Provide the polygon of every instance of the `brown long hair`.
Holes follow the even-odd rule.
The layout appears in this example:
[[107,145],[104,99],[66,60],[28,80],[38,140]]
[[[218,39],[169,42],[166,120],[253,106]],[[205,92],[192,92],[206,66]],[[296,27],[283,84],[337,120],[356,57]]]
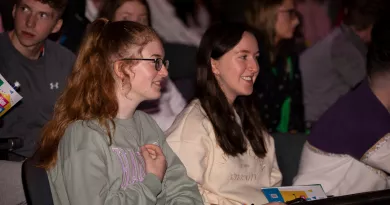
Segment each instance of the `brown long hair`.
[[283,4],[284,0],[254,0],[247,8],[245,13],[246,19],[248,24],[262,32],[264,36],[267,41],[266,43],[270,46],[274,45],[275,39],[275,28],[277,17],[278,7]]
[[[158,38],[156,33],[149,27],[133,22],[124,21],[118,22],[111,22],[106,19],[98,19],[90,25],[82,44],[72,72],[68,79],[68,84],[56,103],[54,110],[54,115],[52,120],[48,122],[44,128],[37,155],[39,161],[38,165],[48,170],[55,165],[57,159],[58,145],[68,126],[73,122],[80,120],[84,121],[91,120],[97,120],[102,127],[106,131],[111,144],[112,138],[110,124],[114,125],[112,120],[116,117],[118,110],[118,105],[116,93],[116,81],[114,76],[113,65],[116,60],[126,57],[139,56],[142,49],[147,43]],[[135,63],[131,64],[127,62],[121,62],[120,67],[124,74],[124,69],[129,69]],[[129,53],[130,48],[139,48],[137,53]],[[125,76],[123,80],[130,84],[129,76]]]
[[[264,139],[264,130],[253,94],[249,96],[241,96],[237,97],[233,105],[234,109],[229,105],[228,101],[217,80],[212,70],[211,63],[211,59],[218,60],[237,45],[240,41],[245,31],[253,34],[253,31],[245,25],[237,23],[222,23],[211,26],[205,33],[200,44],[197,55],[197,77],[196,96],[199,100],[213,126],[218,144],[226,155],[235,156],[245,153],[248,147],[248,141],[257,157],[261,158],[265,156],[267,151]],[[242,127],[236,121],[234,111],[239,115]]]

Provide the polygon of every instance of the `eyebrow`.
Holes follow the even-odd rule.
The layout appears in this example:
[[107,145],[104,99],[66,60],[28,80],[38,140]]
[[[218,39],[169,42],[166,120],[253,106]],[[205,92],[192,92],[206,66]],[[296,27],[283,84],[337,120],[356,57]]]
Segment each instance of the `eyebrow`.
[[[50,11],[35,11],[40,14],[44,14],[48,15],[53,18],[54,16],[54,12]],[[33,9],[33,8],[25,3],[21,4],[20,3],[19,8],[21,7],[24,7],[30,10]]]
[[[248,50],[239,50],[241,51],[237,51],[236,54],[241,53],[252,54],[250,53],[253,53]],[[255,54],[259,54],[260,52],[261,51],[256,51]]]
[[25,3],[21,3],[18,7],[20,8],[21,7],[25,7],[29,9],[32,8],[30,6]]
[[[133,15],[135,14],[133,13],[128,11],[124,11],[123,13],[122,11],[122,14]],[[146,13],[142,13],[142,14],[139,15],[141,16],[147,16],[147,14]]]
[[154,54],[150,57],[154,57],[161,58],[163,57],[159,54]]

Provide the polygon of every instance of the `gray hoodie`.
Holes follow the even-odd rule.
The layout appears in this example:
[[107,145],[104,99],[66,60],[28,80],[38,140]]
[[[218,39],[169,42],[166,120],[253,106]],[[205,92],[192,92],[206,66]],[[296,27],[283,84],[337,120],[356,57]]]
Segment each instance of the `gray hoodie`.
[[[113,134],[112,145],[109,145],[109,138],[102,128],[96,121],[78,121],[69,125],[59,145],[57,162],[54,168],[48,171],[52,195],[55,205],[117,205],[124,204],[128,205],[135,204],[145,205],[154,204],[203,204],[199,191],[195,182],[188,177],[185,168],[179,159],[172,151],[166,142],[164,135],[153,119],[141,111],[136,111],[131,119],[126,120],[118,119],[114,120],[116,128]],[[162,184],[156,176],[145,172],[145,163],[138,147],[146,144],[155,144],[161,147],[167,161],[167,169]]]

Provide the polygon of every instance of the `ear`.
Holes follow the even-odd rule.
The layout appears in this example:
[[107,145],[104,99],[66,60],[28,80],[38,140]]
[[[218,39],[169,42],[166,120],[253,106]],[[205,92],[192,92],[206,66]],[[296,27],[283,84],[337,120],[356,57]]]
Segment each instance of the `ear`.
[[12,13],[13,19],[15,19],[16,13],[16,3],[13,7]]
[[211,65],[212,71],[215,75],[219,75],[220,74],[219,65],[219,61],[211,58]]
[[61,28],[63,24],[63,20],[62,19],[58,19],[60,20],[57,20],[56,24],[52,30],[52,33],[57,33]]
[[122,64],[123,63],[119,61],[115,61],[117,62],[114,62],[114,67],[113,69],[116,77],[120,80],[124,79],[124,73],[123,73],[121,68]]
[[[135,74],[131,66],[130,69],[122,69],[123,64],[124,63],[120,61],[116,61],[114,64],[114,72],[116,77],[121,80],[125,78],[126,77],[128,77],[125,75],[127,74],[130,78],[130,80],[134,79],[135,75]],[[126,74],[125,73],[123,72],[126,72]]]

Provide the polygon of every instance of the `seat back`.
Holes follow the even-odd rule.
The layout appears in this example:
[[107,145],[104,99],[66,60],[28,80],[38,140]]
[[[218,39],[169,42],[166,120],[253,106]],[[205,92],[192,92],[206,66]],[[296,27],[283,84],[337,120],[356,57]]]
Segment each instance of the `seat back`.
[[42,168],[37,167],[34,159],[30,158],[25,161],[22,166],[22,176],[23,186],[25,191],[26,199],[29,205],[54,205],[53,201],[48,178],[46,170]]
[[276,154],[280,171],[282,172],[283,178],[282,186],[291,186],[294,178],[298,172],[300,161],[300,159],[304,143],[306,143],[307,135],[303,133],[292,134],[286,133],[273,133],[272,136],[274,137],[275,143]]
[[17,162],[0,160],[0,205],[19,205],[26,204],[26,201],[23,189],[21,173],[22,162]]

